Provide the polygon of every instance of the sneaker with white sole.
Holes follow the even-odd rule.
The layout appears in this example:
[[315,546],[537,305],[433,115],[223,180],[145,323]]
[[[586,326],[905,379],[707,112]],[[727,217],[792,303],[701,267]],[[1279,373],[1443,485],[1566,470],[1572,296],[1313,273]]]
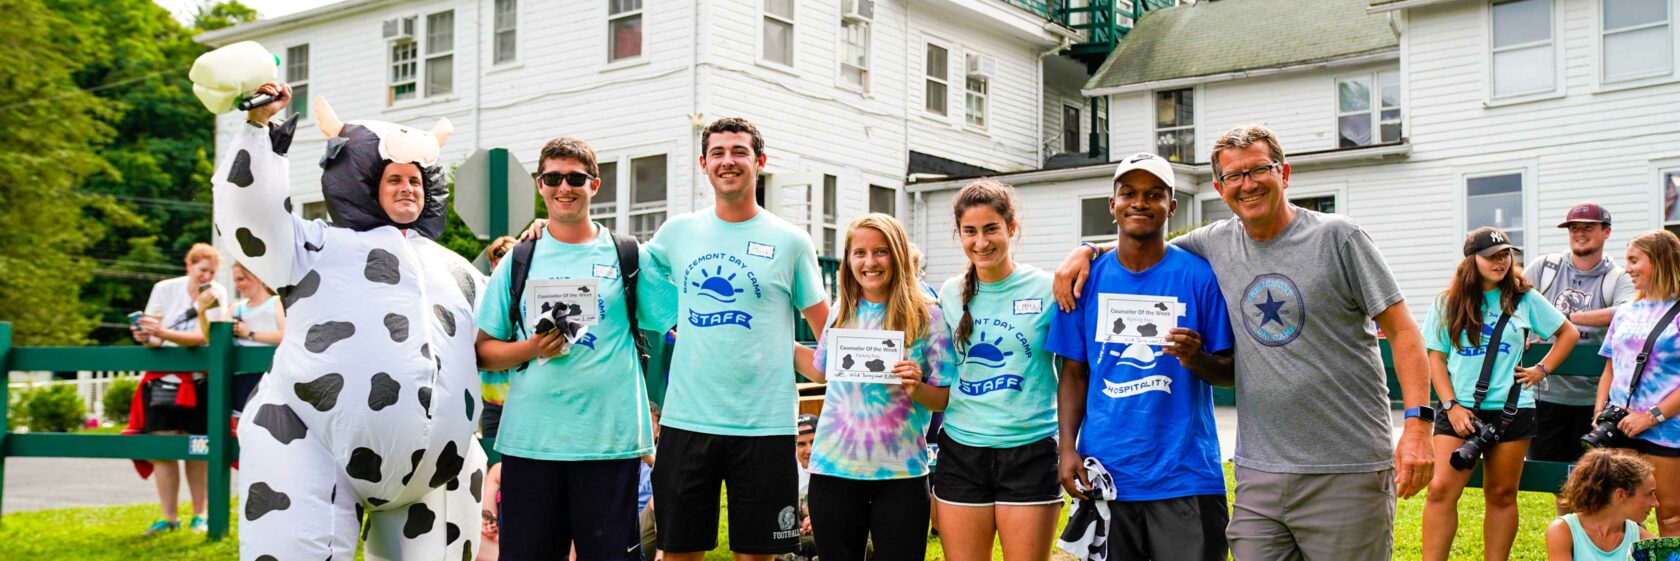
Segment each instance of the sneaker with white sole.
[[179,521],[157,520],[143,532],[143,536],[152,536],[163,533],[178,530],[181,526]]

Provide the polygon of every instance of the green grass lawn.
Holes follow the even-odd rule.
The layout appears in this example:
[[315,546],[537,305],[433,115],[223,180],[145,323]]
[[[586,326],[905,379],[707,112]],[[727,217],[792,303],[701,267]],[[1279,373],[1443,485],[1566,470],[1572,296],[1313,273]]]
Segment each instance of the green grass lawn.
[[[237,532],[220,542],[208,542],[202,535],[181,531],[154,538],[140,537],[140,533],[157,515],[156,505],[135,505],[115,507],[79,508],[18,513],[0,517],[0,559],[58,559],[127,561],[132,559],[221,560],[237,558]],[[1520,529],[1510,558],[1515,559],[1541,559],[1545,557],[1543,530],[1554,516],[1552,495],[1524,492],[1519,494]],[[1460,524],[1451,557],[1457,561],[1481,559],[1483,502],[1480,489],[1467,489],[1459,503]],[[1422,498],[1399,501],[1395,534],[1395,560],[1419,559],[1420,554]],[[720,520],[720,548],[707,554],[706,560],[729,561],[726,523]],[[937,538],[929,538],[928,560],[944,560]],[[1227,489],[1234,489],[1230,468],[1227,464]]]

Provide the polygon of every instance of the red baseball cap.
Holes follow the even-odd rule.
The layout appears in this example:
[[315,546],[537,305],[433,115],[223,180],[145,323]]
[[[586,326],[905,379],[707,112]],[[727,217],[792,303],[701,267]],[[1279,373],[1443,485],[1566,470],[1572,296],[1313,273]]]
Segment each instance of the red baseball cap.
[[1606,226],[1611,226],[1611,213],[1594,202],[1581,202],[1570,209],[1564,222],[1559,224],[1557,228],[1568,228],[1571,223],[1601,223]]

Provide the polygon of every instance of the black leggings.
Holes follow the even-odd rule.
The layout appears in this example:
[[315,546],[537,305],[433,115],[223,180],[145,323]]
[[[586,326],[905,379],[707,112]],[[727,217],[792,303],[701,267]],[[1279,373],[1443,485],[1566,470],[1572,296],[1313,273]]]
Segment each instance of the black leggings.
[[819,557],[826,560],[860,560],[866,558],[866,547],[872,541],[875,561],[920,560],[925,558],[930,510],[929,488],[926,476],[907,479],[879,480],[856,480],[812,474],[809,481],[808,501],[813,533]]

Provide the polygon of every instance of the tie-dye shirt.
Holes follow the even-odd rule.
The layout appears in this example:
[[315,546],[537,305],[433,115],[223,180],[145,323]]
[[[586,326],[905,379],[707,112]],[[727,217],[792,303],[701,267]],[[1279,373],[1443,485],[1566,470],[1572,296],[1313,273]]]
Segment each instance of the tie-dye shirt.
[[[818,422],[809,469],[813,473],[850,479],[878,480],[920,477],[929,474],[926,434],[932,412],[909,396],[901,386],[894,384],[832,382],[827,385],[823,413]],[[921,367],[926,385],[948,387],[955,376],[954,352],[948,329],[939,305],[929,302],[927,306],[929,317],[924,333],[910,342],[908,359]],[[886,305],[862,301],[858,307],[855,320],[848,328],[884,330]],[[815,367],[826,372],[826,344],[829,331],[825,330],[816,350]],[[834,325],[832,313],[828,324]]]
[[[1613,377],[1608,402],[1622,407],[1627,402],[1629,385],[1635,369],[1637,356],[1643,348],[1646,339],[1659,320],[1675,302],[1639,299],[1617,308],[1612,323],[1606,331],[1599,354],[1610,359],[1613,366]],[[1653,349],[1638,389],[1628,409],[1633,412],[1647,411],[1663,398],[1680,387],[1680,329],[1672,322],[1662,330]],[[1640,434],[1637,438],[1668,447],[1680,447],[1680,423],[1670,418]]]

